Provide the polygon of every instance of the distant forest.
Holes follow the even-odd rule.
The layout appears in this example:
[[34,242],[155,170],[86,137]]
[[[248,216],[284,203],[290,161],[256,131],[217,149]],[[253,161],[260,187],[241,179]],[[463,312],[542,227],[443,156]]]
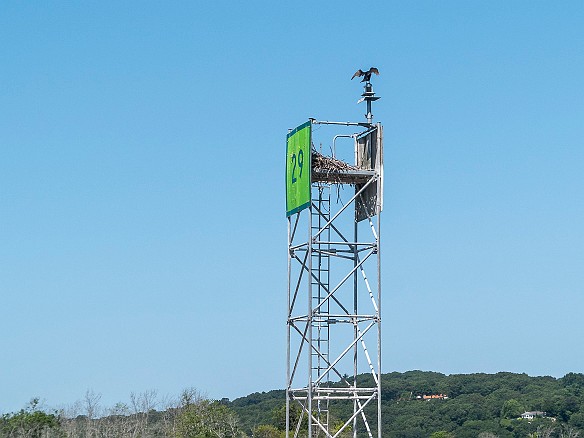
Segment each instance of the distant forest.
[[[382,404],[383,438],[492,438],[496,437],[563,438],[584,437],[584,374],[570,373],[561,378],[537,377],[514,373],[446,375],[434,372],[412,371],[403,373],[391,373],[382,375]],[[82,400],[70,407],[53,410],[43,407],[36,398],[20,411],[4,414],[0,419],[0,437],[28,437],[33,438],[72,437],[127,437],[222,438],[237,437],[284,438],[285,416],[285,394],[283,390],[255,393],[232,401],[207,399],[194,389],[187,389],[175,399],[159,400],[154,391],[131,395],[129,403],[119,403],[112,407],[101,407],[99,394],[88,392]],[[331,425],[351,417],[352,404],[338,402],[331,405]],[[359,386],[371,385],[371,375],[361,375],[356,379]],[[358,437],[366,436],[364,427],[357,425]],[[352,431],[344,431],[342,437],[352,437]],[[376,416],[370,415],[372,426],[375,426]]]

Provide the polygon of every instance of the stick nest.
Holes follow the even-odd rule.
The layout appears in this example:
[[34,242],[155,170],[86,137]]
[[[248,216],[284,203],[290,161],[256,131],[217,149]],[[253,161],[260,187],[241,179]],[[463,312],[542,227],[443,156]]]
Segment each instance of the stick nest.
[[354,171],[359,171],[359,168],[341,160],[328,156],[322,155],[313,148],[312,151],[312,178],[313,182],[319,182],[336,186],[337,190],[337,195],[340,200],[340,188],[346,184],[353,186],[357,184],[367,181],[370,176],[366,176],[364,180],[361,175],[350,174],[347,172]]
[[313,149],[312,152],[312,171],[320,173],[325,173],[328,177],[333,173],[335,173],[353,170],[359,170],[358,168],[343,161],[329,156],[325,156]]

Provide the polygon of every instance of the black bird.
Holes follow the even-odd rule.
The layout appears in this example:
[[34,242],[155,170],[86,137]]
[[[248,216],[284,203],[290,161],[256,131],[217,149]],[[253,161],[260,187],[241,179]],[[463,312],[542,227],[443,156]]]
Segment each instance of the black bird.
[[364,76],[361,82],[369,82],[373,73],[379,76],[379,72],[377,68],[373,67],[372,67],[367,71],[365,71],[365,72],[360,69],[356,72],[355,73],[351,79],[351,80],[355,78],[355,77],[359,77]]

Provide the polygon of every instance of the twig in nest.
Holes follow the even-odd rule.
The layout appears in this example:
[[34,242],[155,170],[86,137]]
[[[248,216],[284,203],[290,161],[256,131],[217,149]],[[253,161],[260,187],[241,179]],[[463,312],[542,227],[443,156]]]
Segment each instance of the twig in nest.
[[328,174],[332,172],[339,172],[353,170],[358,170],[358,168],[345,162],[332,157],[325,156],[313,149],[312,152],[312,167],[314,171],[324,172]]

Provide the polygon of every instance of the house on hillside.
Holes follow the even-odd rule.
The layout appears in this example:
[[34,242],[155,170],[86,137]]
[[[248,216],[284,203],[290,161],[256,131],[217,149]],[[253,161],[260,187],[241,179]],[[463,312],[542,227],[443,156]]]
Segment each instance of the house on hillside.
[[542,418],[546,417],[546,413],[541,411],[527,411],[520,415],[522,419],[532,420],[537,417],[541,417]]
[[420,395],[416,397],[417,399],[422,400],[436,400],[436,399],[440,400],[444,400],[448,399],[448,396],[444,394],[434,394],[430,395]]

